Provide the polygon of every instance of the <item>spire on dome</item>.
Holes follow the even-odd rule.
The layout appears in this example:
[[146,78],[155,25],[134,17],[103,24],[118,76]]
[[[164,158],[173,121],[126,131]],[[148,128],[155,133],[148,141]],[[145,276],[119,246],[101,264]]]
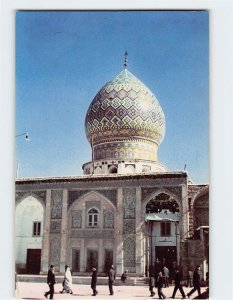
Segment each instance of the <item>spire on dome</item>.
[[128,58],[127,60],[128,54],[127,50],[126,52],[125,50],[125,58],[124,65],[125,69],[127,69],[128,63]]

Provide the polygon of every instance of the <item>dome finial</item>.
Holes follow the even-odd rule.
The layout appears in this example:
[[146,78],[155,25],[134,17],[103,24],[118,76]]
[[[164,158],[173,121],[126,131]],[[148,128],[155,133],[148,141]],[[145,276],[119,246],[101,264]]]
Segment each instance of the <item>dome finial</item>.
[[124,65],[125,69],[126,69],[128,65],[128,61],[127,56],[128,58],[128,53],[129,52],[125,51],[125,58]]

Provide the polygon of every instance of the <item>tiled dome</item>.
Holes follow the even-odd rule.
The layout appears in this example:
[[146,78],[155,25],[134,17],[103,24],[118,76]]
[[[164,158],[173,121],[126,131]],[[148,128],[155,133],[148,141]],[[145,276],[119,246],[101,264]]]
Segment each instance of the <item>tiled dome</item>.
[[162,142],[165,132],[165,118],[161,107],[158,101],[151,91],[137,78],[125,68],[117,77],[103,86],[94,98],[90,105],[86,115],[85,123],[86,133],[89,142],[96,146],[101,143],[121,142],[130,139],[139,139],[154,143],[158,145]]

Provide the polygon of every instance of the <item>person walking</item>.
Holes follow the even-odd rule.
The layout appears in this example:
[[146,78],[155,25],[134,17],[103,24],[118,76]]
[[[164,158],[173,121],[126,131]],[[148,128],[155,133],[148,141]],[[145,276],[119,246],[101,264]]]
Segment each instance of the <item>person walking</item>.
[[159,258],[156,258],[156,259],[154,263],[154,276],[155,280],[157,280],[159,272],[163,271],[162,270],[162,266],[160,261]]
[[192,268],[189,268],[188,273],[187,287],[193,287],[193,273],[191,269]]
[[166,266],[166,264],[163,268],[164,281],[164,285],[165,289],[167,287],[169,287],[169,270]]
[[153,270],[153,266],[150,266],[149,269],[149,285],[150,297],[153,297],[155,294],[154,290],[155,284],[155,280]]
[[113,295],[114,294],[113,289],[113,285],[116,275],[116,273],[113,265],[112,265],[109,271],[108,276],[109,289],[110,295]]
[[45,298],[47,298],[49,294],[50,296],[49,300],[50,299],[53,299],[54,291],[54,284],[56,283],[54,270],[54,266],[52,265],[50,265],[50,268],[47,275],[47,283],[49,286],[49,291],[44,294]]
[[163,277],[162,272],[159,272],[158,275],[157,283],[158,293],[159,299],[165,299],[166,297],[163,293],[162,289],[163,289],[164,280]]
[[178,289],[179,289],[179,290],[182,295],[183,299],[187,298],[186,297],[182,286],[181,283],[182,278],[180,272],[178,268],[175,270],[175,274],[174,283],[175,284],[172,296],[171,298],[175,298],[176,293]]
[[93,291],[93,292],[92,296],[96,296],[98,293],[97,289],[96,291],[97,277],[97,270],[94,266],[92,269],[92,276],[91,283],[91,287]]
[[201,290],[200,288],[201,284],[200,271],[200,267],[201,266],[197,265],[195,270],[193,274],[193,288],[187,295],[188,299],[197,289],[198,293],[198,297],[201,296]]
[[67,292],[65,293],[73,294],[72,287],[72,277],[70,268],[67,264],[65,267],[65,271],[63,283],[63,287],[62,291],[59,292],[61,293],[63,293]]

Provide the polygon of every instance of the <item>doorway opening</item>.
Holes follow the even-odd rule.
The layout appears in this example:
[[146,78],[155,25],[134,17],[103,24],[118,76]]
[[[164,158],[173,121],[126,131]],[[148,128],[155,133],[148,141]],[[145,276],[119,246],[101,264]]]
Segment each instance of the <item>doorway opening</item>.
[[87,272],[91,272],[93,267],[95,267],[98,271],[98,251],[96,250],[87,250],[87,261],[86,270]]
[[27,249],[27,274],[38,274],[40,273],[41,261],[41,249]]
[[169,269],[170,273],[172,276],[177,265],[177,251],[176,246],[155,246],[155,256],[160,262],[162,267],[165,266]]
[[80,250],[78,249],[72,249],[72,272],[80,272]]

